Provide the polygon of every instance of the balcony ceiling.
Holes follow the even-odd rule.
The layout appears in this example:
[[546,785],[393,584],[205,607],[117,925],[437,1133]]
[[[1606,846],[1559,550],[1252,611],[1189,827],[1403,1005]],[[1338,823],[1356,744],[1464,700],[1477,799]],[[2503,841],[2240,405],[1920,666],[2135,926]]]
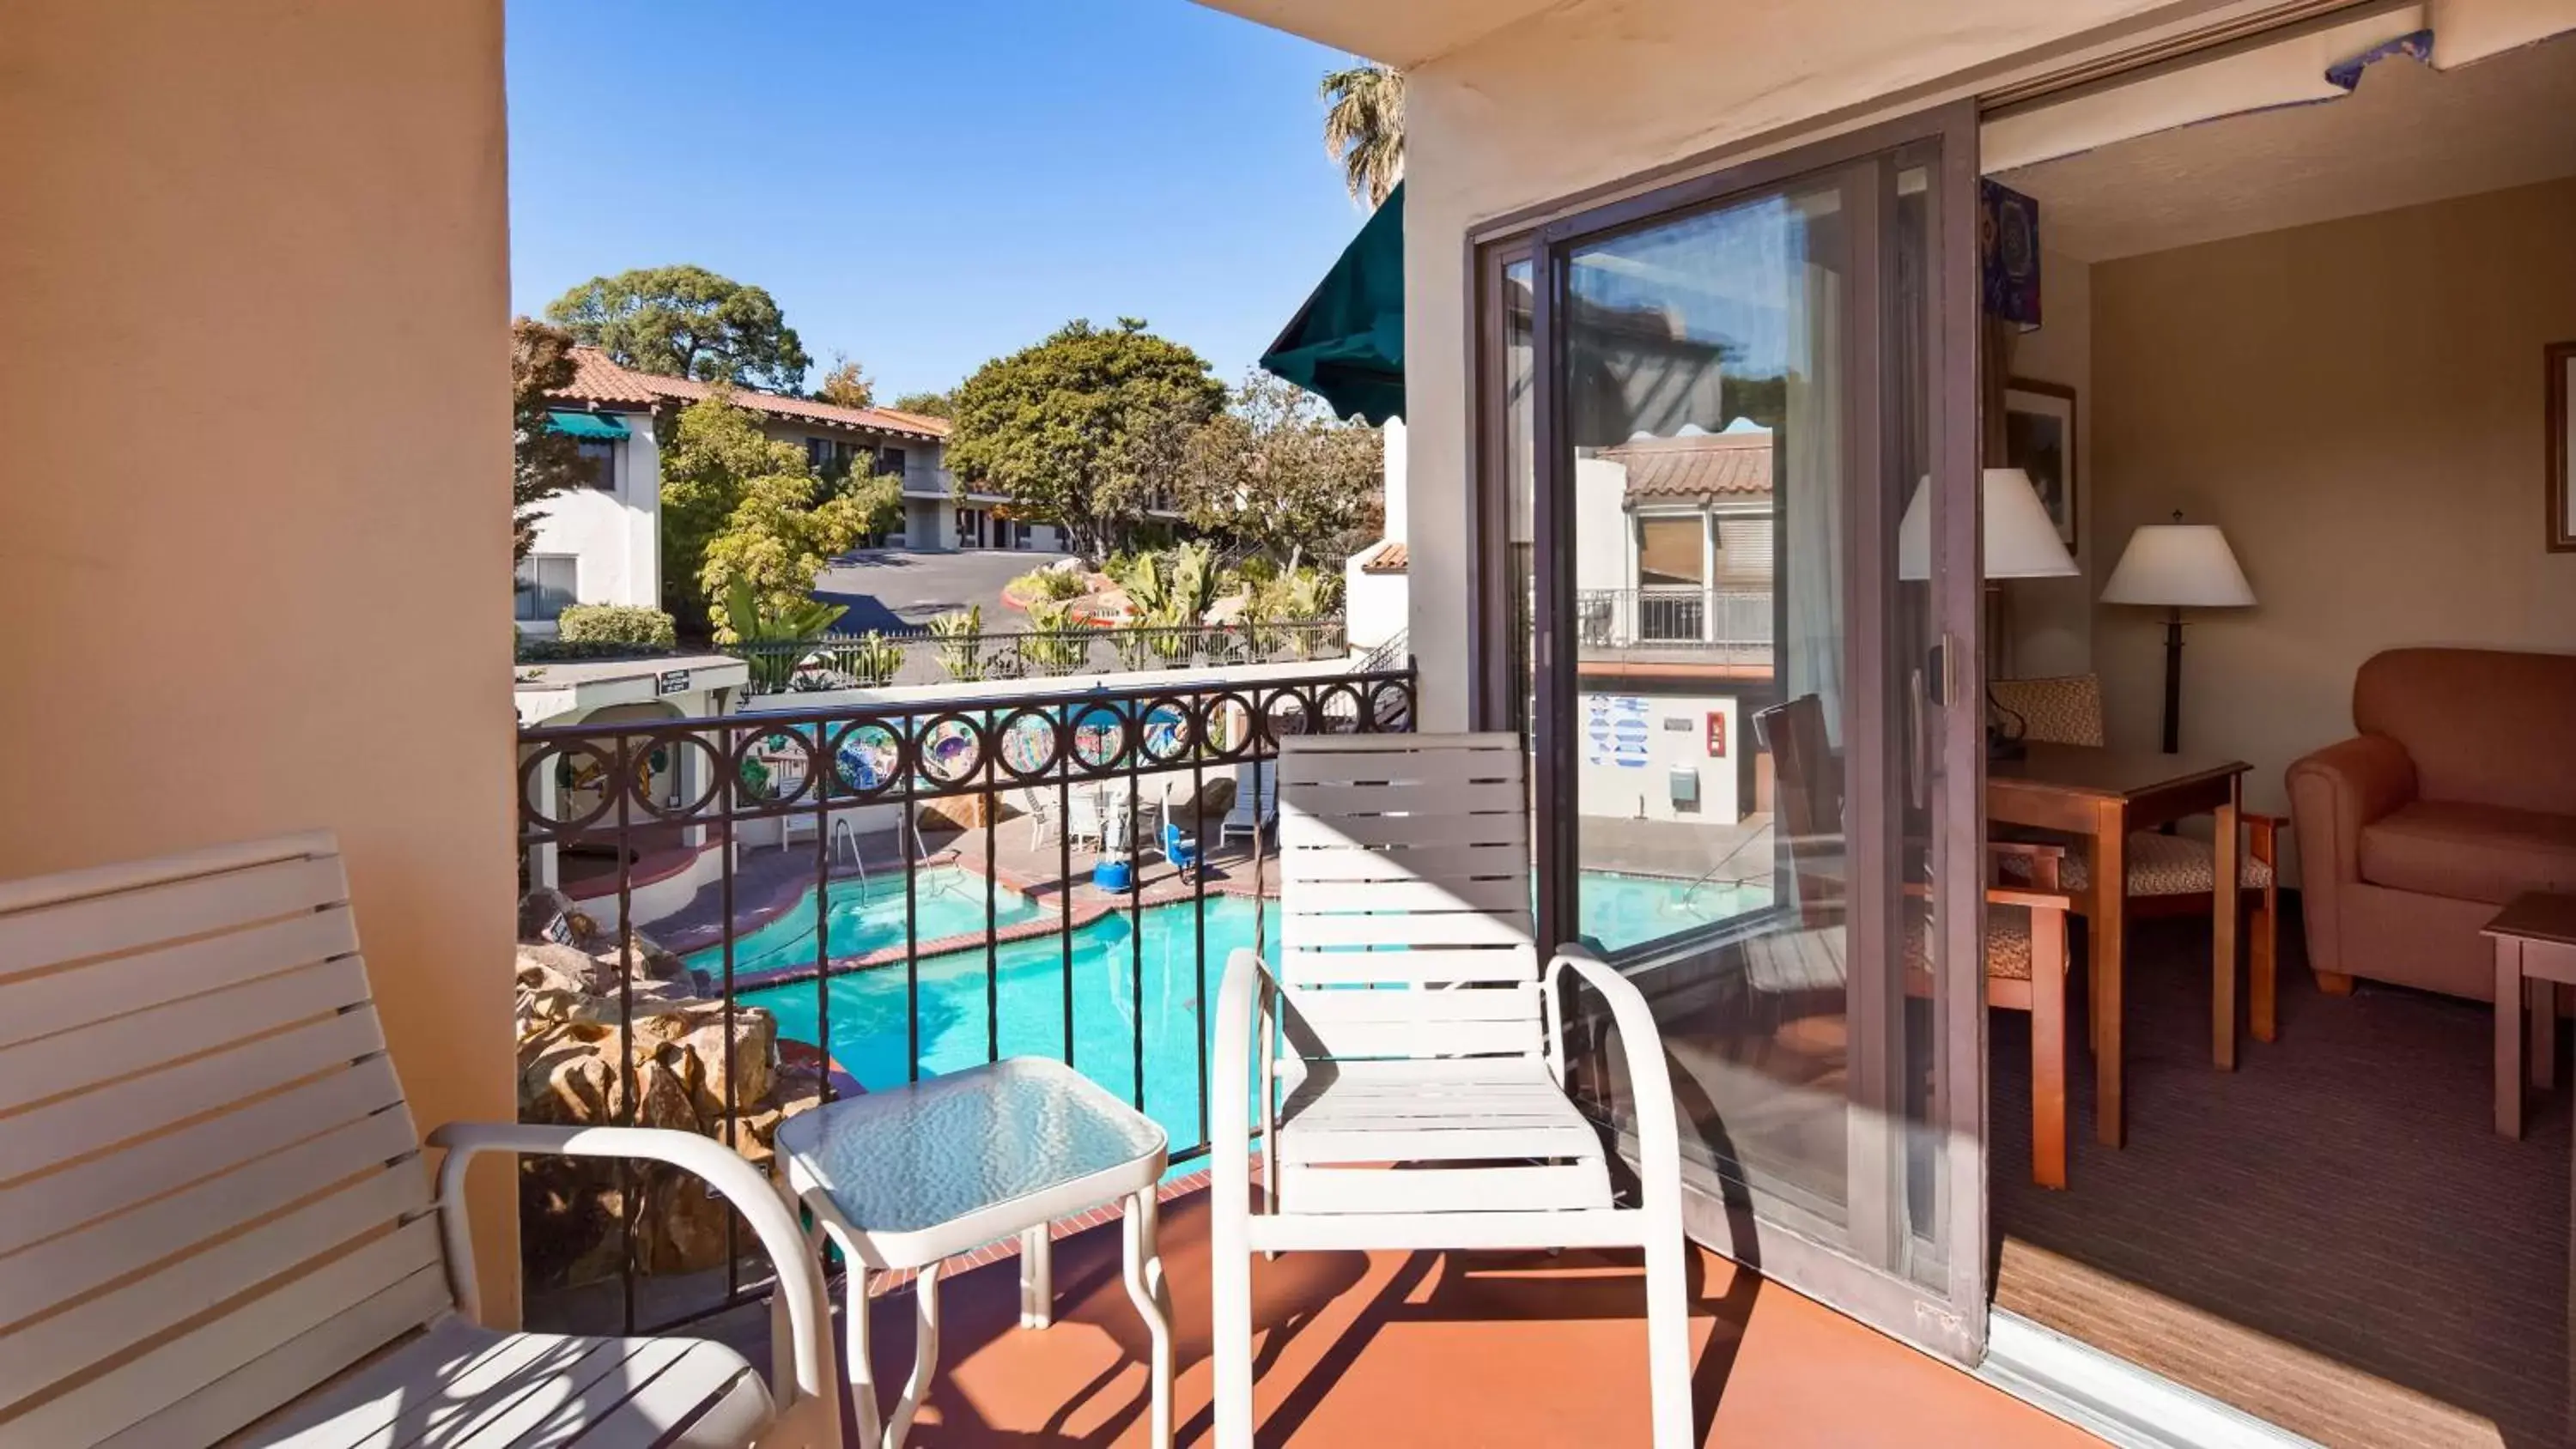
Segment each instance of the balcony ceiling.
[[1409,68],[1454,51],[1558,3],[1562,0],[1197,0],[1205,6],[1401,68]]

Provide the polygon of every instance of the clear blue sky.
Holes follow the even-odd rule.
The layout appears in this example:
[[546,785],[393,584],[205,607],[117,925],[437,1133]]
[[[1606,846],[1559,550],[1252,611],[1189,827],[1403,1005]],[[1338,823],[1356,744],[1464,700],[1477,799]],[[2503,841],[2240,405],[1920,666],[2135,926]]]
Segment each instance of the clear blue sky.
[[821,369],[838,349],[862,361],[885,397],[952,385],[983,361],[1034,342],[1069,318],[1135,316],[1206,355],[1227,382],[1239,381],[1363,220],[1322,149],[1316,82],[1338,54],[1179,0],[718,0],[508,0],[513,306],[530,314],[581,280],[634,267],[690,262],[769,289]]

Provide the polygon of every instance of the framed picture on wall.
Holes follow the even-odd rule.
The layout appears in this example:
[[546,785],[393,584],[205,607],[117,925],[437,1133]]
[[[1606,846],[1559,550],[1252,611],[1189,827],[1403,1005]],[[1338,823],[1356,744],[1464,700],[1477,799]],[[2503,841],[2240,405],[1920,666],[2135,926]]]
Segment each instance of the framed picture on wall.
[[2077,393],[2069,386],[2024,379],[2011,379],[2005,393],[2005,465],[2022,469],[2029,477],[2063,541],[2073,551],[2078,545],[2080,479],[2077,472]]
[[2576,342],[2562,342],[2545,348],[2547,442],[2546,507],[2548,524],[2547,547],[2552,552],[2576,552],[2576,443],[2571,443],[2571,433],[2576,433],[2576,411],[2571,411],[2571,396],[2576,396]]

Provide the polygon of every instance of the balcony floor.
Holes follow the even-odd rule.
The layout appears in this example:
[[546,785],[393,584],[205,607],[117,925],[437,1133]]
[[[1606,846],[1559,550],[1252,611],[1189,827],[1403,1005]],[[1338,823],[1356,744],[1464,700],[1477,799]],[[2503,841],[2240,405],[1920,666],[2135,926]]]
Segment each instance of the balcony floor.
[[[1263,1444],[1623,1445],[1647,1442],[1647,1395],[1640,1277],[1634,1253],[1457,1254],[1292,1254],[1255,1265],[1257,1402]],[[1699,1255],[1694,1273],[1694,1351],[1702,1443],[1779,1448],[1876,1444],[2014,1446],[2095,1444],[2095,1440],[2014,1398],[1713,1255]],[[1065,1236],[1056,1246],[1057,1323],[1042,1332],[1017,1327],[1017,1262],[1007,1256],[945,1280],[939,1376],[911,1442],[921,1445],[1136,1444],[1146,1439],[1145,1334],[1120,1281],[1114,1225]],[[1178,1442],[1210,1443],[1208,1199],[1202,1190],[1174,1198],[1162,1214],[1162,1244],[1176,1308]],[[910,1293],[900,1291],[875,1300],[879,1373],[896,1384],[911,1361]],[[701,1328],[751,1349],[765,1338],[766,1310],[753,1306]]]

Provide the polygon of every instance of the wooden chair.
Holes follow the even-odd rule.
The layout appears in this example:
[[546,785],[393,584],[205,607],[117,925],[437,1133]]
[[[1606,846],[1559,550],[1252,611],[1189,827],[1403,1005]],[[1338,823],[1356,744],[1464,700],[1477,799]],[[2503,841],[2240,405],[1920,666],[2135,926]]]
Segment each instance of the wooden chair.
[[[797,1220],[761,1173],[719,1142],[674,1130],[449,1124],[428,1140],[445,1151],[435,1197],[373,1006],[340,858],[330,835],[313,834],[0,885],[0,1241],[0,1445],[208,1445],[247,1428],[244,1444],[367,1445],[839,1445],[827,1300]],[[466,1162],[482,1152],[648,1157],[704,1178],[741,1211],[778,1270],[771,1388],[733,1350],[701,1340],[510,1333],[480,1326],[462,1193]]]
[[[1989,882],[1984,947],[1988,1006],[2031,1013],[2033,1179],[2045,1187],[2062,1188],[2067,1184],[2065,980],[2068,958],[2066,918],[2073,902],[2055,888],[2061,852],[2050,846],[1996,846],[1993,858],[2022,860],[2025,889]],[[1825,735],[1821,700],[1806,694],[1754,715],[1755,734],[1774,755],[1777,828],[1787,843],[1801,929],[1747,943],[1748,969],[1757,976],[1769,971],[1813,993],[1820,962],[1839,974],[1843,960],[1839,861],[1842,853],[1842,771]],[[1921,886],[1908,885],[1903,910],[1907,994],[1930,998],[1936,988],[1929,957],[1930,918]]]
[[[1215,1442],[1229,1449],[1253,1444],[1251,1256],[1299,1250],[1643,1247],[1653,1444],[1676,1449],[1694,1442],[1677,1122],[1660,1032],[1637,986],[1587,952],[1558,952],[1543,973],[1532,933],[1529,823],[1522,742],[1513,734],[1290,737],[1280,753],[1281,964],[1276,972],[1250,950],[1235,951],[1221,982],[1211,1083]],[[1606,999],[1628,1077],[1635,1117],[1637,1202],[1619,1205],[1602,1135],[1566,1095],[1560,1000],[1568,971]],[[1249,1124],[1257,1112],[1262,1128],[1262,1211],[1252,1210]]]
[[[2240,882],[2245,904],[2250,1028],[2257,1041],[2270,1042],[2277,1038],[2278,832],[2288,821],[2281,817],[2240,810],[2247,840]],[[2214,909],[2215,853],[2209,842],[2177,834],[2131,832],[2124,845],[2127,912],[2130,917],[2206,914]],[[2106,739],[2099,677],[2079,675],[2040,679],[1994,681],[1989,688],[1994,702],[2021,721],[2022,738],[2036,742],[2101,747]],[[2059,885],[2074,899],[2078,914],[2095,914],[2088,904],[2093,888],[2089,862],[2079,855],[2065,859]]]

